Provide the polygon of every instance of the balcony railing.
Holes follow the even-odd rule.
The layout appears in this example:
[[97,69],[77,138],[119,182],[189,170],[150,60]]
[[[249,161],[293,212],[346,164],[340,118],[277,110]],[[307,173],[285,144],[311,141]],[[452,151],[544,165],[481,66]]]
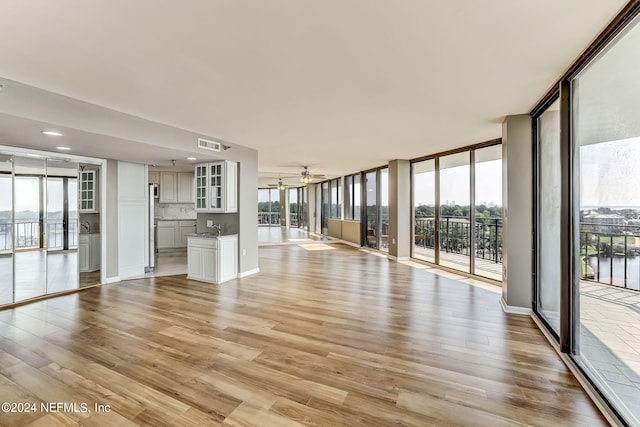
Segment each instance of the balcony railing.
[[580,279],[617,286],[638,291],[640,290],[640,226],[636,225],[596,223],[592,222],[580,222]]
[[[40,248],[40,223],[36,220],[24,220],[15,223],[13,228],[15,231],[16,240],[15,247],[17,249]],[[47,248],[52,249],[63,249],[64,230],[62,222],[51,222],[47,224]],[[12,225],[10,221],[0,221],[0,252],[4,252],[11,251],[13,247]],[[77,226],[76,222],[71,222],[69,226],[69,247],[77,247],[78,243],[78,239]]]
[[[482,259],[502,263],[502,218],[492,218],[477,218],[473,229],[476,245],[475,256]],[[440,248],[441,252],[457,254],[469,256],[471,252],[471,225],[467,217],[441,217],[439,222]],[[435,250],[435,217],[416,217],[415,222],[415,245]]]
[[278,212],[258,212],[258,225],[280,225],[280,213]]

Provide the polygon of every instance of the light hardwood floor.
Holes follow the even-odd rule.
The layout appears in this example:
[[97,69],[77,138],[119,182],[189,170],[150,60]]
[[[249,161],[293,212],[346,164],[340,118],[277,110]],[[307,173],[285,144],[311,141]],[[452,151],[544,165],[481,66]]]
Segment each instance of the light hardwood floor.
[[[316,243],[306,246],[272,246],[260,248],[260,274],[216,286],[188,280],[183,276],[141,279],[96,288],[0,312],[0,402],[85,402],[91,412],[0,414],[3,425],[63,425],[77,423],[84,425],[238,425],[283,426],[302,424],[329,426],[448,425],[490,426],[537,425],[606,425],[604,420],[529,317],[503,314],[498,303],[499,293],[487,285],[450,275],[413,263],[397,263],[345,245]],[[110,405],[110,413],[95,413],[95,404]]]

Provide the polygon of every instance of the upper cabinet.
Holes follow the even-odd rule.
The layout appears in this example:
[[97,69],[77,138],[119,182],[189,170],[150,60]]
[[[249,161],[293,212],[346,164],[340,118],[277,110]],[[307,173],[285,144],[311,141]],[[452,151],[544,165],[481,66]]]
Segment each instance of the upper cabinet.
[[180,172],[176,174],[177,176],[177,203],[194,203],[194,174],[190,172]]
[[238,163],[231,161],[221,161],[204,164],[200,164],[195,166],[195,191],[196,211],[202,212],[223,213],[230,213],[237,212],[238,170]]
[[194,203],[193,185],[194,175],[189,172],[159,172],[159,203]]
[[80,207],[79,211],[83,213],[93,213],[98,212],[98,208],[97,204],[98,198],[98,191],[97,170],[82,170],[80,173],[79,202]]

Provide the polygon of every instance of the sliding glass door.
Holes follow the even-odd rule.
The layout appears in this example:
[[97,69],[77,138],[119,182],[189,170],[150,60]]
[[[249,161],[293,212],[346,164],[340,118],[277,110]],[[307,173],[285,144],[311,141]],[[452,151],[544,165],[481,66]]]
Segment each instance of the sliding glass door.
[[15,302],[40,296],[46,294],[47,264],[46,259],[45,222],[45,189],[46,163],[44,159],[24,157],[15,157],[15,184],[15,237],[14,270]]
[[412,167],[413,175],[412,187],[413,189],[413,202],[414,214],[413,257],[430,262],[435,262],[436,242],[436,197],[435,174],[435,159],[430,159],[414,163]]
[[429,159],[412,162],[412,190],[413,216],[412,257],[464,272],[500,281],[503,275],[502,248],[503,211],[502,206],[502,144],[498,141],[490,141],[451,154],[435,155]]
[[536,217],[537,243],[537,285],[534,304],[538,312],[547,323],[557,337],[560,333],[561,235],[561,190],[560,109],[560,103],[557,99],[543,111],[538,117],[534,118],[537,137],[536,151],[537,155],[537,213]]
[[77,183],[78,163],[64,161],[48,160],[47,165],[46,192],[46,232],[47,254],[47,293],[54,293],[74,289],[79,286],[78,241],[78,187]]
[[13,218],[14,213],[13,204],[13,160],[11,156],[3,155],[0,154],[0,305],[13,303],[13,256],[14,251]]
[[573,275],[577,301],[574,322],[575,343],[573,352],[577,360],[601,390],[627,419],[640,424],[640,193],[637,186],[640,181],[640,39],[640,18],[633,22],[571,81],[571,109],[573,128],[574,181],[572,188],[578,196],[574,198],[573,217],[575,223]]
[[470,152],[462,152],[441,157],[439,166],[440,180],[440,220],[439,229],[440,241],[439,264],[451,268],[468,272],[470,268],[471,238],[470,215]]
[[0,158],[0,305],[23,301],[49,294],[75,289],[79,287],[78,242],[78,163],[46,158],[35,155],[31,157],[3,154]]
[[474,274],[498,281],[502,281],[502,232],[503,228],[502,191],[502,145],[496,145],[473,150],[474,160],[474,217],[475,221],[473,229],[475,248],[473,252],[474,262]]
[[377,195],[378,191],[377,176],[377,171],[372,171],[364,174],[364,183],[365,187],[364,200],[364,205],[366,210],[365,215],[365,232],[364,242],[367,247],[378,249],[378,233],[377,229],[378,221],[378,214]]
[[[640,17],[626,19],[626,28],[616,27],[595,49],[560,85],[559,93],[550,97],[534,114],[534,147],[536,163],[535,280],[533,308],[537,316],[558,342],[561,351],[569,354],[599,393],[628,425],[640,425],[640,195],[637,184],[640,180],[640,57]],[[640,13],[640,4],[628,16]]]
[[258,225],[265,226],[280,226],[280,196],[279,191],[276,187],[272,189],[258,189]]

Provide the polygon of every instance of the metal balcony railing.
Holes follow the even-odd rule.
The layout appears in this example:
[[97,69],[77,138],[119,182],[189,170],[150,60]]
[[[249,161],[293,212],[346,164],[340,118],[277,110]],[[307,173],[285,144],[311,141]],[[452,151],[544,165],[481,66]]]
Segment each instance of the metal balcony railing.
[[278,212],[258,212],[258,225],[280,225],[280,213]]
[[640,287],[640,225],[629,225],[622,223],[580,222],[580,279],[597,282],[639,291]]
[[[22,220],[15,223],[13,227],[10,221],[0,221],[0,252],[7,252],[13,250],[13,238],[12,229],[14,230],[16,239],[14,248],[19,249],[40,248],[40,224],[38,220]],[[63,249],[64,240],[64,230],[62,222],[52,222],[47,224],[47,249]],[[77,247],[78,243],[78,239],[77,226],[76,222],[71,222],[69,228],[69,247]]]
[[[475,257],[498,263],[502,263],[502,218],[491,217],[493,218],[477,218],[473,228],[476,244]],[[458,254],[467,256],[471,255],[471,224],[467,217],[441,217],[439,222],[440,248],[441,252]],[[435,250],[436,232],[435,218],[415,217],[415,224],[414,245]]]

